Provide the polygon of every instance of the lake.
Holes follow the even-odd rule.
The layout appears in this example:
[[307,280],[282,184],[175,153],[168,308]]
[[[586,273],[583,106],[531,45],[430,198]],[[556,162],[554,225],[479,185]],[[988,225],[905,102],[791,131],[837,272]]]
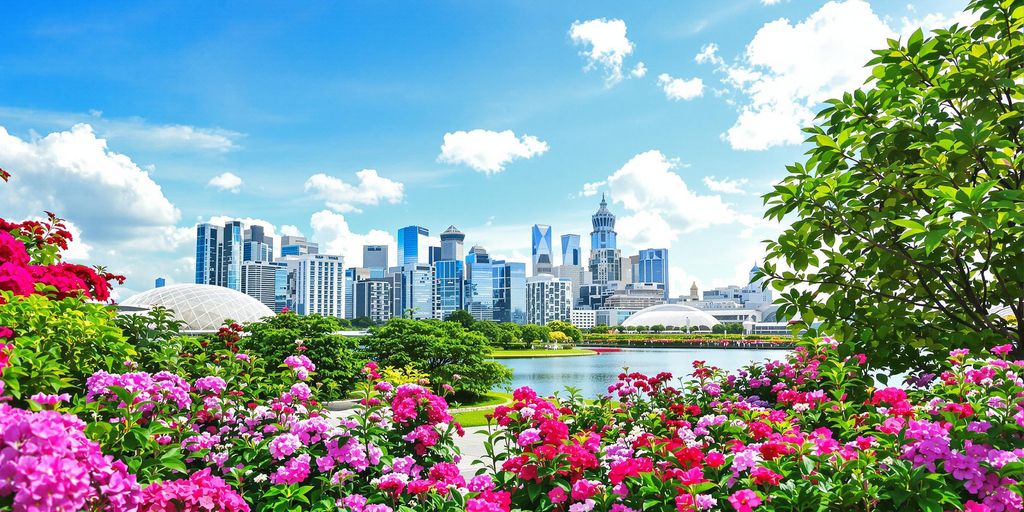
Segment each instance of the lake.
[[608,393],[606,388],[615,382],[623,366],[651,376],[666,370],[676,376],[688,376],[692,371],[692,362],[697,359],[729,371],[734,371],[752,362],[760,362],[782,358],[788,350],[702,349],[663,348],[657,349],[625,348],[620,352],[613,352],[590,356],[539,358],[514,358],[498,360],[513,370],[512,389],[528,385],[542,395],[548,395],[556,391],[563,391],[566,386],[578,387],[586,398]]

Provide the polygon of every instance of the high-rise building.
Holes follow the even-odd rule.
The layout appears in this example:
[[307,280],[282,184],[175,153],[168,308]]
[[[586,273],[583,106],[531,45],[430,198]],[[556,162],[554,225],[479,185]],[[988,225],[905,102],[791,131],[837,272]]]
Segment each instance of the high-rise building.
[[363,267],[369,270],[372,278],[384,278],[388,269],[388,249],[387,245],[363,245]]
[[593,328],[596,324],[597,311],[588,309],[573,309],[571,312],[571,324],[580,329],[588,329]]
[[441,254],[441,246],[430,246],[427,248],[429,257],[427,263],[432,266],[436,261],[440,261],[442,259]]
[[552,236],[551,227],[547,225],[536,224],[532,226],[531,237],[532,241],[531,246],[533,269],[533,275],[546,274],[551,274],[553,263]]
[[615,217],[607,208],[606,200],[603,195],[598,211],[592,216],[591,249],[591,254],[589,262],[589,267],[594,285],[606,285],[611,281],[620,281],[622,276],[620,253],[616,246]]
[[275,304],[273,308],[274,312],[280,313],[286,310],[291,311],[295,310],[295,295],[296,275],[287,258],[283,258],[271,263],[276,267],[275,280]]
[[560,265],[552,268],[552,275],[559,278],[569,279],[571,283],[571,291],[573,295],[573,303],[575,307],[579,302],[579,294],[582,287],[586,284],[590,284],[590,272],[580,266],[574,265]]
[[279,267],[268,262],[247,261],[241,264],[241,292],[254,298],[262,303],[272,310],[276,309],[277,303],[276,293],[277,289],[277,275]]
[[433,302],[433,318],[443,320],[455,311],[463,308],[465,297],[465,273],[464,262],[460,260],[443,260],[434,263],[434,282],[432,298]]
[[571,318],[572,305],[571,282],[567,279],[560,279],[548,274],[529,277],[526,284],[527,308],[527,323],[543,325],[555,320],[569,322]]
[[634,282],[638,263],[639,261],[638,257],[634,255],[634,256],[620,258],[620,273],[618,281],[623,284]]
[[259,225],[253,225],[244,229],[243,234],[243,262],[249,262],[251,261],[267,263],[273,261],[274,253],[274,242],[273,238],[265,235],[264,227]]
[[155,288],[160,288],[165,286],[166,282],[165,278],[161,277],[157,277],[155,280],[154,285]]
[[441,260],[455,261],[459,261],[463,260],[463,244],[466,235],[453,226],[449,226],[440,236],[441,244]]
[[406,318],[423,319],[433,318],[433,266],[425,264],[410,264],[401,267],[399,274],[400,285],[399,310],[395,315]]
[[223,227],[205,223],[197,224],[196,266],[196,283],[220,286],[240,290],[241,268],[243,252],[243,227],[241,221],[228,221]]
[[522,325],[526,323],[526,264],[519,262],[506,262],[502,260],[492,261],[494,305],[493,317],[495,321],[516,323]]
[[350,267],[345,270],[345,281],[344,285],[345,305],[345,309],[344,318],[352,320],[358,317],[354,309],[356,301],[355,296],[356,283],[360,281],[372,278],[370,269],[358,267]]
[[689,300],[694,301],[699,300],[699,290],[697,286],[695,281],[693,281],[690,290]]
[[652,248],[639,251],[637,270],[633,277],[633,282],[640,283],[650,283],[661,284],[664,290],[664,299],[668,301],[669,293],[669,266],[668,249],[662,248]]
[[428,263],[429,229],[418,226],[408,226],[398,230],[398,235],[397,239],[398,247],[398,265],[402,266],[410,264],[424,263]]
[[561,236],[562,262],[562,266],[582,266],[582,254],[580,244],[580,235],[574,234],[566,234]]
[[378,324],[386,322],[392,318],[393,312],[392,298],[393,288],[393,281],[389,279],[372,278],[355,282],[355,300],[354,313],[356,318],[365,317]]
[[473,246],[466,258],[466,273],[467,279],[465,293],[465,309],[477,320],[494,320],[494,290],[493,265],[486,250],[479,246]]
[[344,303],[344,273],[343,260],[342,256],[319,254],[307,254],[294,257],[297,263],[296,278],[296,310],[299,315],[317,314],[342,318],[345,312]]
[[281,256],[295,256],[309,254],[318,254],[318,244],[307,241],[303,236],[283,235],[281,238]]

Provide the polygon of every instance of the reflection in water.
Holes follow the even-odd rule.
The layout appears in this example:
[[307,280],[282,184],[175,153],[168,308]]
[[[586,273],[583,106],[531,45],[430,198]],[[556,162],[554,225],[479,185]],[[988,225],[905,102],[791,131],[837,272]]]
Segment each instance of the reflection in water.
[[709,365],[717,366],[729,371],[734,371],[752,362],[760,362],[782,358],[788,351],[782,350],[702,349],[631,349],[619,352],[605,353],[594,356],[545,358],[526,358],[500,359],[501,363],[513,369],[512,389],[528,385],[543,395],[548,395],[556,391],[563,391],[566,385],[581,389],[584,397],[593,397],[607,393],[607,387],[615,382],[623,367],[652,376],[663,371],[671,372],[675,377],[688,377],[692,370],[692,361],[703,360]]

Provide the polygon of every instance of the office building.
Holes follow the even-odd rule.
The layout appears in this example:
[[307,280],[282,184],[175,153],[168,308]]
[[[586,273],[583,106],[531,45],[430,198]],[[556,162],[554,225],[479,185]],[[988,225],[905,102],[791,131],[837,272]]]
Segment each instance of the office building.
[[277,305],[276,293],[277,289],[277,275],[279,267],[268,262],[247,261],[241,264],[241,292],[259,301],[273,311]]
[[429,229],[419,226],[408,226],[398,230],[397,242],[398,246],[398,265],[402,266],[410,264],[424,263],[428,263]]
[[442,259],[441,254],[441,246],[430,246],[427,248],[428,252],[428,264],[433,265],[436,261],[440,261]]
[[166,282],[165,278],[159,277],[158,276],[155,280],[154,287],[156,288],[160,288],[166,286]]
[[253,225],[243,230],[243,262],[262,262],[267,263],[273,261],[274,257],[274,242],[272,237],[266,236],[263,226],[257,225]]
[[622,264],[619,250],[616,246],[615,217],[607,208],[606,200],[603,195],[598,211],[592,217],[591,248],[591,254],[588,264],[593,283],[597,285],[606,285],[610,281],[620,281]]
[[388,247],[385,245],[363,245],[363,258],[362,267],[369,270],[372,278],[384,278],[388,269]]
[[241,221],[230,221],[219,227],[209,223],[201,223],[197,225],[196,266],[195,280],[197,284],[207,284],[225,287],[240,291],[241,267],[243,252],[243,227]]
[[522,325],[526,323],[526,264],[519,262],[508,262],[501,260],[492,261],[494,305],[493,319],[497,322],[511,322]]
[[582,267],[577,265],[560,265],[553,268],[551,273],[554,277],[569,279],[571,283],[571,292],[573,295],[573,300],[574,306],[580,303],[580,291],[584,285],[590,284],[591,277],[589,272]]
[[645,249],[640,251],[638,257],[637,271],[633,277],[633,282],[640,283],[654,283],[661,284],[664,291],[664,298],[667,302],[669,295],[669,272],[668,249],[660,248],[662,249]]
[[393,315],[405,318],[426,319],[433,317],[433,289],[434,281],[432,265],[422,264],[410,264],[404,266],[397,272],[399,283],[399,298],[398,311]]
[[466,235],[453,226],[449,226],[440,236],[441,244],[441,260],[450,261],[462,261],[464,256],[463,245]]
[[308,254],[318,254],[318,244],[308,241],[302,236],[282,235],[281,238],[281,256],[296,256]]
[[615,226],[616,218],[607,208],[607,203],[604,195],[602,195],[602,199],[599,205],[599,209],[592,217],[591,250],[604,249],[613,249],[617,248],[617,244]]
[[276,313],[295,310],[295,305],[294,301],[296,286],[296,275],[293,268],[287,259],[282,258],[271,263],[276,267],[275,278],[275,304],[272,310]]
[[630,283],[635,281],[634,277],[636,274],[636,268],[638,264],[638,258],[635,254],[634,256],[620,258],[620,272],[618,281],[621,283]]
[[371,278],[371,272],[368,268],[354,267],[350,267],[345,270],[344,292],[345,302],[345,307],[344,318],[351,320],[357,318],[354,308],[356,300],[355,297],[356,283],[363,280],[367,280]]
[[665,303],[664,285],[657,283],[625,283],[616,287],[611,295],[604,298],[601,307],[607,309],[640,310]]
[[597,311],[588,309],[573,309],[570,314],[570,322],[576,327],[582,330],[593,328],[597,323]]
[[528,278],[526,284],[527,306],[527,323],[545,325],[549,322],[558,320],[567,322],[571,320],[572,303],[571,282],[567,279],[556,278],[548,273]]
[[551,227],[547,225],[536,224],[532,226],[531,237],[532,270],[534,276],[542,274],[551,274],[553,263],[552,236]]
[[343,260],[341,256],[318,254],[307,254],[294,257],[297,265],[296,274],[296,310],[299,315],[317,314],[342,318],[345,312],[344,303],[344,273]]
[[580,235],[574,234],[561,235],[562,261],[562,266],[582,266],[582,254],[580,244]]
[[432,310],[434,319],[444,320],[455,311],[463,308],[465,297],[465,263],[460,260],[441,260],[434,263],[434,284],[432,297],[433,303]]
[[366,317],[377,324],[385,323],[393,317],[393,280],[383,278],[372,278],[355,282],[354,300],[355,300],[354,310],[355,318]]
[[494,289],[493,266],[485,249],[479,246],[473,246],[466,258],[466,268],[465,309],[477,320],[494,320]]

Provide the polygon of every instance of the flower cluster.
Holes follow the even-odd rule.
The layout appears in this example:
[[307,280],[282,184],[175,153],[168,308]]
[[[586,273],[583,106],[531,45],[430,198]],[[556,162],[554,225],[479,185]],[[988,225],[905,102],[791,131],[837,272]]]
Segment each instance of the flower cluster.
[[142,493],[142,505],[139,509],[140,512],[199,512],[215,510],[226,512],[248,512],[250,508],[243,498],[222,479],[212,475],[209,468],[196,472],[184,479],[151,484]]

